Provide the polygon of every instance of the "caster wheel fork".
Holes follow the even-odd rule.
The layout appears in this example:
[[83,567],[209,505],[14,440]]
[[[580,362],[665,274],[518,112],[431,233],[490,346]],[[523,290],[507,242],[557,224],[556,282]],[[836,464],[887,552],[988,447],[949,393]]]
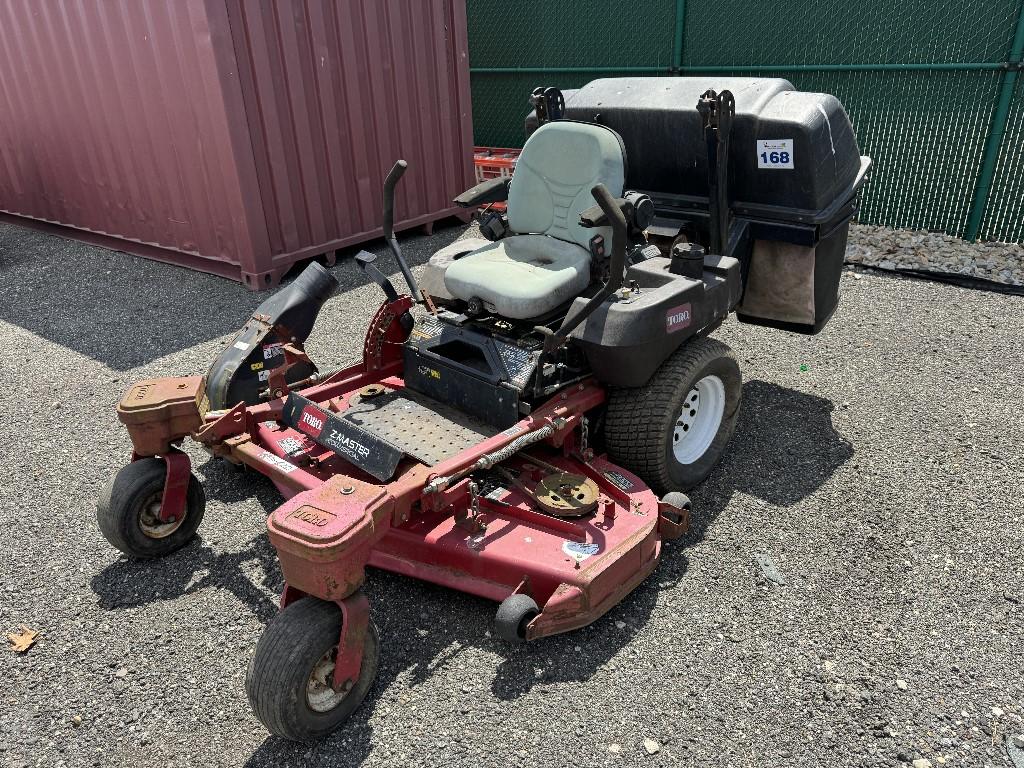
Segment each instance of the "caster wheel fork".
[[141,559],[161,557],[179,549],[190,541],[201,523],[205,509],[205,494],[199,480],[191,471],[191,463],[186,453],[172,449],[165,456],[136,459],[116,473],[106,484],[97,502],[97,523],[104,537],[115,547],[129,556]]

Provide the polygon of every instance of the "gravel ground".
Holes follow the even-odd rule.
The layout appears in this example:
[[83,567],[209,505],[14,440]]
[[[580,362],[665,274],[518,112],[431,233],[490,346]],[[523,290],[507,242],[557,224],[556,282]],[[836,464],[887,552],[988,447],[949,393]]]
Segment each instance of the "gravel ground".
[[849,262],[890,270],[906,269],[953,273],[973,276],[1011,285],[1024,286],[1024,245],[1015,243],[987,242],[972,243],[949,235],[916,230],[897,229],[863,224],[852,224],[845,258]]
[[[126,460],[130,445],[113,409],[123,390],[136,378],[200,372],[260,299],[234,283],[9,226],[0,226],[0,343],[4,386],[0,415],[10,431],[0,453],[0,629],[24,624],[44,632],[25,656],[0,649],[0,765],[11,766],[686,765],[721,766],[1010,765],[1005,738],[1024,731],[1024,557],[1021,374],[1024,369],[1024,300],[874,273],[844,273],[842,306],[826,331],[814,339],[729,322],[716,334],[737,349],[746,380],[739,426],[726,459],[694,496],[696,523],[689,537],[669,546],[657,573],[595,626],[520,648],[508,648],[488,636],[494,604],[375,570],[367,587],[382,640],[381,670],[367,702],[343,731],[313,748],[271,739],[248,710],[243,685],[246,666],[282,581],[262,523],[279,499],[268,481],[231,471],[189,446],[209,499],[200,539],[164,562],[130,563],[104,542],[93,520],[100,485]],[[380,298],[347,260],[334,269],[345,290],[328,304],[308,347],[325,364],[347,359],[358,349],[366,319]],[[456,228],[404,241],[415,264],[462,233]],[[767,581],[753,557],[770,555],[787,583]]]

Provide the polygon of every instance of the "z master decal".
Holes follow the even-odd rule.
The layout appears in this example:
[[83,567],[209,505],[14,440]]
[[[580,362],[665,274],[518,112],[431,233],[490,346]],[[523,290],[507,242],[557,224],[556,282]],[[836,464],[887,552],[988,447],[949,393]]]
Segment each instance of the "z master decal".
[[284,423],[310,437],[318,444],[329,449],[380,480],[389,480],[393,475],[403,455],[402,451],[382,438],[346,419],[344,412],[338,414],[324,410],[315,403],[293,392],[289,394],[282,414]]

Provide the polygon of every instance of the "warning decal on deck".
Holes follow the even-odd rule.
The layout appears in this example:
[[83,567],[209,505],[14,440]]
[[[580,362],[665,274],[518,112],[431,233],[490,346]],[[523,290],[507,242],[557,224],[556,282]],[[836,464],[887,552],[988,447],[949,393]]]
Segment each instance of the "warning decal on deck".
[[261,460],[276,467],[283,472],[290,473],[294,471],[297,467],[276,455],[268,451],[264,450],[260,455]]
[[572,541],[565,541],[562,546],[563,552],[573,558],[580,562],[596,554],[600,551],[600,546],[596,543],[583,543]]

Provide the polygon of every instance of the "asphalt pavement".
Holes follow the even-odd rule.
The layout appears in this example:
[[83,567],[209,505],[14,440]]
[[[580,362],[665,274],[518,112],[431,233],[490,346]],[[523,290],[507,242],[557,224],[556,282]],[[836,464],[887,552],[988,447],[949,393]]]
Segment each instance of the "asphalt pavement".
[[[271,738],[249,710],[244,691],[245,666],[275,605],[282,578],[263,523],[280,498],[268,480],[230,469],[187,446],[208,497],[205,521],[195,542],[161,562],[131,562],[106,544],[95,524],[95,501],[105,480],[129,459],[130,443],[113,410],[123,391],[137,378],[201,373],[263,297],[229,281],[11,226],[0,226],[0,623],[5,634],[25,625],[43,633],[23,656],[0,647],[0,766],[502,766],[1012,766],[1006,739],[1024,732],[1024,415],[1024,299],[874,273],[843,273],[841,307],[822,335],[807,337],[728,322],[715,335],[737,350],[745,382],[737,433],[713,476],[693,493],[695,523],[689,536],[668,546],[656,573],[604,618],[584,629],[517,648],[490,636],[495,604],[374,570],[366,586],[382,645],[380,674],[365,704],[337,735],[312,747]],[[367,320],[382,298],[347,258],[333,268],[344,290],[327,304],[307,348],[327,368],[358,355]],[[464,232],[457,226],[402,240],[416,265]]]

